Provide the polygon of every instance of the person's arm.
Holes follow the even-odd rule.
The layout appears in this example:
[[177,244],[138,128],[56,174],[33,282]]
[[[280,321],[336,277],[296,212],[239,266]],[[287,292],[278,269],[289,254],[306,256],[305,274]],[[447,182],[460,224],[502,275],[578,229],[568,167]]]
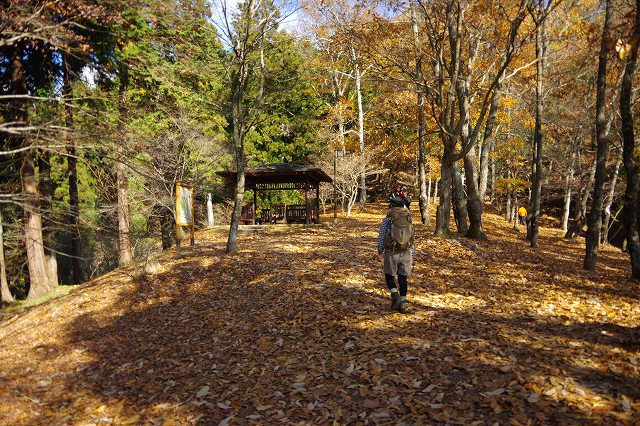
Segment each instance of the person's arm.
[[385,217],[381,223],[378,239],[378,244],[377,246],[378,254],[381,254],[384,250],[384,243],[385,237],[389,229],[390,224],[391,220],[389,217]]

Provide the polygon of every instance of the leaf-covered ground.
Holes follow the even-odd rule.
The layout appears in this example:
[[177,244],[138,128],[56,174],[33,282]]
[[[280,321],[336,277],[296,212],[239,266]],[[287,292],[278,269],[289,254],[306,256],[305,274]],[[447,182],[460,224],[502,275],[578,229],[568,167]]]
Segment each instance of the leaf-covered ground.
[[378,224],[383,214],[381,206],[375,212],[341,220],[337,228],[270,227],[265,233],[241,234],[239,255],[224,255],[225,233],[211,229],[197,234],[197,246],[168,251],[149,264],[110,273],[65,296],[11,317],[3,317],[0,326],[0,423],[13,425],[116,424],[513,424],[637,424],[640,420],[640,330],[639,285],[629,279],[628,257],[615,248],[602,248],[596,273],[581,270],[583,242],[563,242],[560,232],[544,228],[536,251],[498,215],[485,215],[489,242],[434,238],[431,227],[417,226],[418,250],[409,296],[410,314],[391,313],[381,268],[374,255]]

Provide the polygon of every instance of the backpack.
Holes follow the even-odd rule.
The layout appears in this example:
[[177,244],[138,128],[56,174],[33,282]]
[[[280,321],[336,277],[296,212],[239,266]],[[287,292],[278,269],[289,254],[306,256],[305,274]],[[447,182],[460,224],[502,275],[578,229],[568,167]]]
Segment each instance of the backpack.
[[390,209],[388,216],[391,218],[391,225],[389,231],[385,237],[384,244],[385,249],[389,249],[401,251],[407,250],[412,247],[414,240],[414,229],[412,224],[410,211],[405,208],[395,207]]

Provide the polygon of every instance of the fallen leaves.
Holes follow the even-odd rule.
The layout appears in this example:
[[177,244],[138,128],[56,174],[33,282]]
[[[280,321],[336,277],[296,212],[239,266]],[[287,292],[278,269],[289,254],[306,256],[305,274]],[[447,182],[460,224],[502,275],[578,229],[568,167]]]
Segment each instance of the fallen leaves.
[[124,269],[101,277],[67,297],[39,306],[0,325],[0,395],[0,423],[23,425],[84,423],[184,425],[189,424],[473,424],[632,423],[640,421],[640,406],[638,338],[640,290],[626,279],[626,257],[612,248],[604,248],[599,255],[600,268],[594,273],[581,271],[581,245],[563,241],[555,231],[543,230],[538,251],[534,251],[497,216],[486,214],[487,243],[433,238],[430,229],[417,225],[419,254],[409,286],[409,315],[391,313],[380,265],[373,260],[375,238],[382,211],[341,220],[336,229],[270,227],[262,235],[240,235],[241,253],[229,257],[222,252],[226,235],[210,230],[199,232],[196,247],[169,251],[160,258],[164,270],[141,276]]
[[210,387],[208,386],[202,386],[204,387],[200,388],[196,394],[196,398],[200,399],[208,395],[209,393]]

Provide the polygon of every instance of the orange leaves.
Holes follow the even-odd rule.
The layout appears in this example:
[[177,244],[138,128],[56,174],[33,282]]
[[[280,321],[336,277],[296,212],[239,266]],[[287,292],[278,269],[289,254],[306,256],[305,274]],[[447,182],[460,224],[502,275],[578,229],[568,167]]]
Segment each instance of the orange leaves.
[[233,257],[223,253],[227,229],[200,231],[197,246],[168,251],[158,258],[165,268],[155,273],[135,273],[136,267],[111,273],[62,298],[32,309],[17,319],[0,324],[0,394],[0,423],[24,425],[79,423],[151,424],[395,424],[399,423],[518,424],[580,423],[631,424],[640,420],[639,367],[637,340],[639,290],[628,283],[625,255],[609,247],[601,250],[602,268],[592,274],[581,271],[581,244],[565,242],[555,230],[542,229],[540,249],[534,250],[497,215],[484,215],[489,242],[433,238],[431,228],[416,225],[418,252],[408,292],[409,315],[388,312],[390,301],[379,264],[374,261],[376,231],[384,211],[377,207],[349,218],[340,217],[337,228],[267,226],[261,235],[239,234],[241,251]]

